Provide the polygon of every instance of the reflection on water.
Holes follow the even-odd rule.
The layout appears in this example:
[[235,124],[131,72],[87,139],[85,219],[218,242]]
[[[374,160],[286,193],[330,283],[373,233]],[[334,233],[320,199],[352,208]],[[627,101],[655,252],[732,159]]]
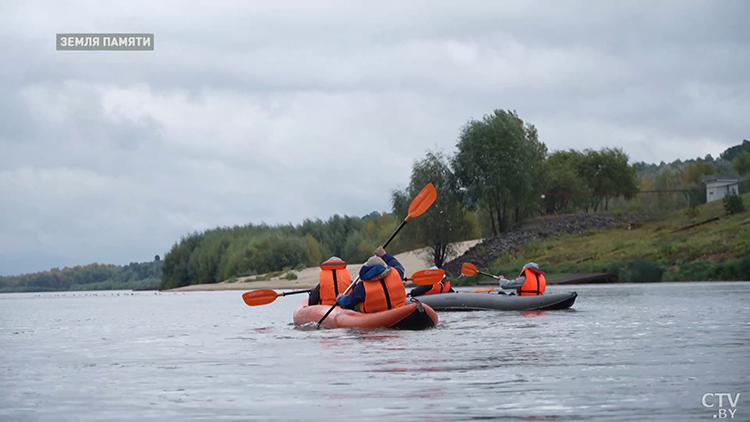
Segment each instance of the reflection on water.
[[[153,420],[343,420],[449,421],[483,419],[538,421],[662,420],[675,421],[712,419],[714,413],[700,405],[705,392],[741,393],[749,397],[750,282],[634,285],[550,287],[550,291],[576,290],[580,294],[572,310],[539,312],[469,312],[439,313],[440,325],[434,330],[415,332],[378,329],[306,330],[293,327],[290,317],[300,301],[284,297],[266,306],[248,307],[240,299],[241,292],[198,292],[192,293],[114,292],[0,295],[0,421]],[[742,397],[734,420],[750,420],[750,409]]]

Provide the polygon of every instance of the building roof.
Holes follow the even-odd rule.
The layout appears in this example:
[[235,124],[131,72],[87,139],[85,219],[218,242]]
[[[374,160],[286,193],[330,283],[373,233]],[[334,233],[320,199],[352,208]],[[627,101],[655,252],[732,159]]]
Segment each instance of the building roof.
[[705,183],[718,182],[739,182],[739,177],[737,176],[714,176],[706,178],[705,177],[702,181]]

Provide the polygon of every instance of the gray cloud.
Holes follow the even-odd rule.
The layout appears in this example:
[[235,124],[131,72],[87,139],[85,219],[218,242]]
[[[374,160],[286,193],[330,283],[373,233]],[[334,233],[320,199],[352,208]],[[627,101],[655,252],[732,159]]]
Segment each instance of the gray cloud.
[[[747,137],[746,116],[750,114],[750,32],[743,21],[750,9],[745,1],[694,1],[608,2],[572,1],[502,2],[381,1],[366,7],[350,1],[298,2],[157,3],[140,1],[112,4],[80,2],[6,3],[0,9],[0,171],[0,275],[92,262],[124,263],[145,260],[167,251],[183,234],[222,225],[299,222],[303,219],[388,210],[390,190],[407,185],[412,162],[432,147],[452,151],[462,124],[498,108],[513,109],[538,128],[549,149],[622,146],[633,160],[656,162],[718,153]],[[57,52],[53,37],[60,32],[154,32],[156,41],[154,52]]]

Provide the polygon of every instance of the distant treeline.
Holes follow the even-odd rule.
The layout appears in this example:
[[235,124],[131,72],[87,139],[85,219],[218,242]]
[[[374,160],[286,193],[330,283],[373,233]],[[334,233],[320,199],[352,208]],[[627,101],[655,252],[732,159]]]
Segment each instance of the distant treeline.
[[670,163],[650,164],[640,162],[635,164],[638,174],[640,189],[644,191],[659,191],[655,199],[645,195],[631,204],[630,209],[634,211],[641,211],[647,208],[647,201],[651,210],[664,211],[669,211],[681,208],[693,207],[707,202],[706,187],[703,179],[713,176],[739,176],[745,179],[750,175],[750,141],[744,139],[741,144],[728,148],[716,159],[709,154],[705,157],[687,160],[676,160]]
[[126,290],[158,287],[162,276],[163,261],[156,260],[151,262],[133,263],[124,266],[101,264],[96,263],[87,265],[52,269],[53,270],[15,276],[0,276],[0,292],[31,292],[81,290]]
[[[194,284],[214,283],[234,277],[319,265],[322,261],[332,256],[337,256],[348,262],[364,262],[374,251],[395,229],[399,223],[393,214],[375,212],[364,217],[334,216],[325,221],[307,219],[302,224],[272,226],[251,224],[229,228],[220,228],[190,234],[177,242],[165,256],[164,271],[161,288],[167,289]],[[400,236],[388,247],[388,252],[397,253],[416,246],[407,236]]]

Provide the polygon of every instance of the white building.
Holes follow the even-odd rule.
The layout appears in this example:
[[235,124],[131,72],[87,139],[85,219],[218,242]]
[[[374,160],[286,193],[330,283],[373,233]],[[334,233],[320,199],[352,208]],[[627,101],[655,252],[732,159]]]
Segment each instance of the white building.
[[730,176],[728,177],[711,177],[702,180],[706,185],[706,203],[722,199],[731,193],[739,194],[738,186],[739,184],[739,177]]

